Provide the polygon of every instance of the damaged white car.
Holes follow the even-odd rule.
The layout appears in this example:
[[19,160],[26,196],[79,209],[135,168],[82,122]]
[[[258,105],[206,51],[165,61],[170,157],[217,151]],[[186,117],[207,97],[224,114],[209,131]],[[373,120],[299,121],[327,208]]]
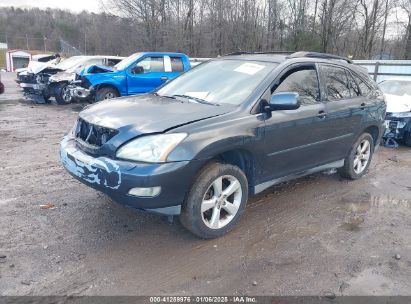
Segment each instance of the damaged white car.
[[387,104],[387,109],[385,125],[386,129],[384,137],[386,145],[392,147],[398,146],[397,141],[402,141],[406,146],[411,146],[411,79],[391,79],[381,82],[379,85],[385,96]]

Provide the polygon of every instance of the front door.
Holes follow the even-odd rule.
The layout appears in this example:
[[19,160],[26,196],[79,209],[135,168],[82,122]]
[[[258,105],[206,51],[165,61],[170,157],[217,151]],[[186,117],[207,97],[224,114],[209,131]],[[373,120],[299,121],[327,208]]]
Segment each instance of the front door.
[[166,71],[165,66],[165,61],[164,56],[149,56],[142,59],[135,64],[128,68],[127,73],[127,79],[128,95],[131,95],[145,93],[152,91],[161,85],[168,80],[169,76],[169,72]]
[[295,92],[299,93],[301,104],[300,108],[295,110],[288,110],[272,111],[270,116],[266,119],[265,136],[266,163],[265,168],[265,180],[269,180],[289,175],[295,173],[299,173],[313,167],[323,164],[324,147],[323,142],[326,138],[328,133],[326,120],[325,105],[321,102],[321,98],[318,73],[315,64],[307,63],[309,64],[302,64],[292,65],[280,74],[271,89],[271,94],[282,92]]

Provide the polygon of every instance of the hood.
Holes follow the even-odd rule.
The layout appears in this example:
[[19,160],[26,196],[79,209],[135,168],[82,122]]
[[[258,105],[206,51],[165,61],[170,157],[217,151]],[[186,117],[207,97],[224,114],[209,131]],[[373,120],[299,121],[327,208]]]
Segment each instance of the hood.
[[33,74],[37,74],[47,69],[58,70],[54,64],[48,62],[44,62],[30,61],[28,66],[27,68],[29,72]]
[[75,79],[75,75],[76,74],[65,71],[62,71],[64,72],[59,72],[51,76],[50,76],[49,80],[50,82],[54,82],[69,81],[70,82],[74,80]]
[[83,68],[80,68],[76,70],[76,74],[83,76],[86,76],[92,74],[111,73],[116,71],[116,69],[115,68],[103,65],[89,65]]
[[91,66],[87,66],[84,70],[86,74],[92,74],[101,73],[114,72],[115,70],[116,69],[108,66],[102,65],[89,65]]
[[215,106],[211,105],[194,103],[156,96],[152,94],[146,94],[144,95],[121,98],[103,101],[88,107],[79,114],[81,118],[93,124],[113,129],[117,129],[123,131],[129,131],[136,135],[147,133],[153,133],[162,132],[182,125],[220,115],[227,113],[233,110],[236,106],[228,105]]
[[411,112],[411,96],[407,95],[402,96],[389,94],[385,94],[385,96],[387,104],[387,113],[407,112]]

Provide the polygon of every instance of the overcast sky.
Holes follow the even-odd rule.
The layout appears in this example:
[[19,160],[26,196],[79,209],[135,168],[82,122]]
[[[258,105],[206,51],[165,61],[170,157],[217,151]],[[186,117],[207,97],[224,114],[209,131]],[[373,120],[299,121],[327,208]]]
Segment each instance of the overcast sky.
[[0,0],[0,6],[7,6],[22,7],[20,8],[27,7],[33,7],[46,8],[48,7],[53,8],[66,9],[70,10],[74,12],[80,12],[83,10],[87,10],[87,11],[96,13],[100,12],[100,0],[11,0]]

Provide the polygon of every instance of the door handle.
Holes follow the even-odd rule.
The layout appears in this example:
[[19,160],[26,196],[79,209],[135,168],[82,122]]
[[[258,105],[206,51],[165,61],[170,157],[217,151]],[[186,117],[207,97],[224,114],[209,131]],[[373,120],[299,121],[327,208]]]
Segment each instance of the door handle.
[[168,79],[168,77],[164,76],[163,76],[159,78],[162,80],[165,81],[169,80]]
[[326,113],[324,111],[320,111],[317,115],[318,118],[323,119],[326,117]]

